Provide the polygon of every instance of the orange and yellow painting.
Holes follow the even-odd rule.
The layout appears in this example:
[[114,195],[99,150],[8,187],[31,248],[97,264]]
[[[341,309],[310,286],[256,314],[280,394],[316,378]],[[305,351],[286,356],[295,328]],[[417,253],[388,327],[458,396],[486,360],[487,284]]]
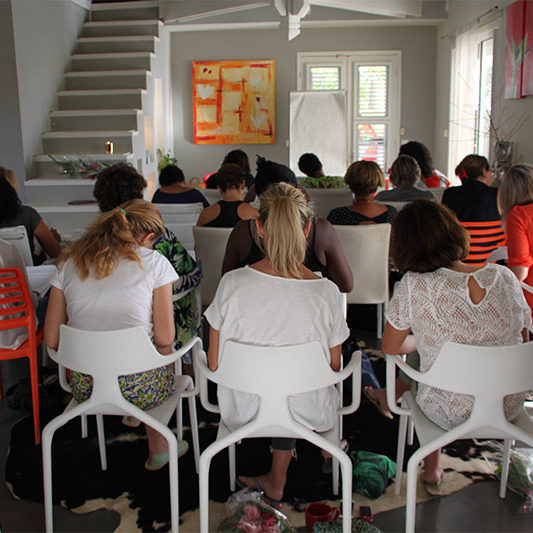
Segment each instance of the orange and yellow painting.
[[192,63],[194,144],[257,144],[274,143],[275,91],[275,73],[273,60],[255,61],[198,61]]

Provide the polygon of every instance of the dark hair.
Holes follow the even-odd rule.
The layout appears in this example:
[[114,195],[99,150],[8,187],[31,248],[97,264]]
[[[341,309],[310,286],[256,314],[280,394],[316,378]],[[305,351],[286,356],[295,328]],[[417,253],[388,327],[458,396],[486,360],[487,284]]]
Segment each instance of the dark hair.
[[271,161],[267,160],[261,156],[257,156],[257,171],[255,181],[255,186],[257,195],[261,195],[270,185],[277,183],[287,183],[298,188],[298,183],[294,173],[291,169],[284,165]]
[[414,158],[406,155],[401,155],[392,163],[390,174],[390,179],[394,186],[414,186],[420,178],[421,174],[420,167]]
[[443,267],[451,267],[455,261],[462,260],[467,256],[469,248],[469,235],[452,211],[445,206],[432,200],[426,199],[420,199],[407,204],[396,216],[392,224],[390,248],[390,253],[393,263],[400,272],[431,272]]
[[318,157],[313,153],[304,153],[300,158],[298,162],[298,166],[299,170],[309,177],[313,177],[316,172],[322,170],[322,164]]
[[178,167],[174,165],[168,165],[162,169],[159,176],[159,181],[160,185],[164,187],[172,185],[179,182],[184,182],[184,175],[182,170]]
[[455,169],[455,173],[461,180],[468,179],[475,179],[483,175],[484,170],[490,170],[490,165],[487,159],[482,156],[474,154],[470,154],[463,158],[463,159]]
[[352,163],[348,168],[345,175],[344,180],[346,184],[356,196],[367,196],[376,192],[377,189],[380,185],[384,187],[384,178],[382,170],[376,162],[363,160]]
[[412,141],[400,146],[399,155],[408,155],[414,158],[417,162],[420,168],[423,177],[427,178],[434,174],[434,167],[429,149],[422,143],[417,141]]
[[5,177],[0,177],[0,226],[11,221],[16,215],[21,205],[21,203],[16,191]]
[[216,178],[217,187],[221,189],[224,192],[230,189],[238,189],[243,183],[245,178],[243,169],[239,165],[229,163],[224,165],[217,171]]
[[95,184],[93,194],[98,203],[100,210],[105,212],[115,208],[126,201],[143,198],[143,191],[147,184],[142,175],[138,173],[134,167],[125,163],[118,163],[105,169],[99,173]]
[[226,154],[222,163],[222,166],[229,163],[238,165],[246,174],[250,174],[250,166],[248,156],[243,150],[237,149],[231,151]]

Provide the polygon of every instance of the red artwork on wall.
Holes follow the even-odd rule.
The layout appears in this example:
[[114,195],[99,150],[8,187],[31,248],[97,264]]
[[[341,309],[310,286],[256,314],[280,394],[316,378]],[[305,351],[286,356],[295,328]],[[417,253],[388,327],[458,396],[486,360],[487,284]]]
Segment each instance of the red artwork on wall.
[[524,20],[524,49],[523,53],[524,57],[523,61],[522,84],[521,96],[533,95],[533,2],[531,1],[526,2]]
[[526,4],[526,0],[519,0],[509,5],[506,9],[506,34],[505,55],[505,98],[520,98],[521,94],[524,59],[524,23]]

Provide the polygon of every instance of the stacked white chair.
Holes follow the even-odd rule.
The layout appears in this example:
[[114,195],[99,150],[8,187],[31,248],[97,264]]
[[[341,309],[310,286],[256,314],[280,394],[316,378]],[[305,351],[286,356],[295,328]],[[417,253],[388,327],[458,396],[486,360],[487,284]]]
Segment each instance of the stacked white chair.
[[[503,405],[505,396],[530,390],[533,383],[533,342],[511,346],[472,346],[446,342],[439,355],[429,370],[425,372],[418,372],[404,362],[400,356],[387,356],[387,399],[390,410],[401,416],[398,438],[397,465],[395,488],[396,495],[400,492],[405,443],[408,421],[412,422],[421,446],[409,459],[407,470],[406,518],[405,531],[411,533],[415,531],[416,491],[419,462],[431,453],[456,440],[470,438],[505,439],[502,475],[500,486],[500,497],[505,498],[512,438],[518,439],[533,447],[533,423],[524,408],[512,423],[505,418]],[[471,415],[466,422],[448,431],[441,428],[428,419],[418,406],[411,392],[403,393],[401,407],[395,401],[396,365],[416,382],[449,391],[474,396],[474,405]]]
[[353,201],[352,193],[350,189],[346,187],[340,188],[323,189],[307,188],[305,190],[309,196],[311,201],[318,216],[322,218],[326,218],[331,210],[338,207],[352,205]]
[[338,461],[342,471],[343,533],[351,532],[352,466],[350,458],[339,446],[340,438],[339,423],[327,433],[318,434],[296,421],[291,414],[288,404],[289,396],[316,390],[341,382],[353,376],[352,400],[349,406],[339,409],[339,414],[353,413],[359,406],[361,387],[361,351],[354,352],[350,363],[341,372],[334,372],[330,367],[322,346],[317,342],[293,346],[273,347],[254,346],[227,340],[222,347],[219,367],[213,372],[207,366],[204,354],[199,351],[195,353],[195,374],[199,380],[202,405],[209,411],[220,412],[218,407],[209,402],[207,390],[207,380],[234,390],[259,396],[260,406],[258,414],[252,421],[232,433],[221,419],[216,440],[200,455],[200,533],[209,533],[209,470],[212,457],[225,448],[229,448],[230,489],[234,491],[236,477],[235,444],[242,439],[256,437],[287,437],[304,439],[330,453],[334,457],[333,480],[333,493],[338,494]]
[[19,226],[0,228],[0,239],[7,241],[16,246],[20,253],[24,262],[24,266],[33,266],[33,260],[30,247],[29,240],[26,229],[23,225],[19,225]]
[[177,203],[173,204],[155,204],[161,213],[164,224],[169,230],[173,232],[188,252],[194,251],[194,242],[193,229],[203,208],[203,203],[198,203],[182,204]]

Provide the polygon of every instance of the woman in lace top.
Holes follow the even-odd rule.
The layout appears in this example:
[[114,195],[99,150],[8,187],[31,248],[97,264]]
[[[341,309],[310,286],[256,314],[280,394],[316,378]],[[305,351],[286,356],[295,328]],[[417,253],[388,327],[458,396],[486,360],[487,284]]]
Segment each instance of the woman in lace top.
[[[418,350],[420,357],[420,371],[426,371],[434,362],[446,341],[476,345],[512,345],[527,341],[530,322],[530,312],[516,279],[507,268],[494,264],[478,267],[462,263],[468,252],[468,234],[448,208],[428,200],[417,200],[403,209],[393,223],[391,238],[391,256],[396,267],[406,275],[397,284],[386,314],[387,321],[383,335],[382,350],[388,354],[402,354]],[[473,402],[472,397],[426,386],[419,385],[415,400],[429,419],[444,429],[450,429],[466,421],[471,413]],[[425,459],[423,480],[429,483],[438,483],[443,475],[438,463],[440,452],[435,452]],[[506,416],[510,420],[517,416],[526,395],[520,394],[507,397],[504,405]],[[382,403],[384,390],[375,391],[375,399]]]

